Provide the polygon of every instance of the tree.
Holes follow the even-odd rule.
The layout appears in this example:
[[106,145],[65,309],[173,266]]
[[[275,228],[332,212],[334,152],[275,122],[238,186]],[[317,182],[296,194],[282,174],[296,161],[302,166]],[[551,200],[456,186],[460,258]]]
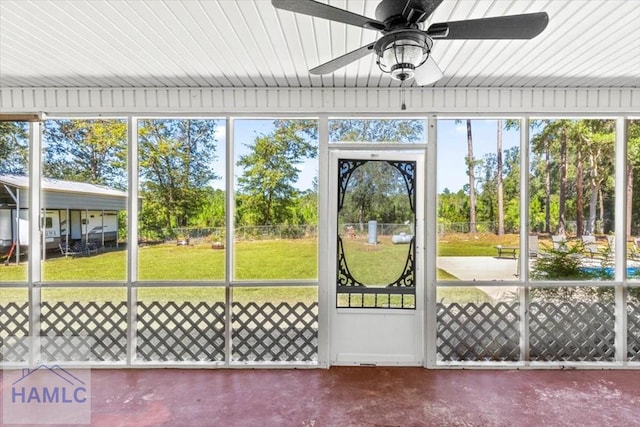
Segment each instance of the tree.
[[559,215],[557,233],[562,235],[565,234],[565,230],[566,220],[565,216],[566,204],[567,171],[567,132],[566,127],[562,126],[560,129],[560,181],[559,204]]
[[423,121],[419,120],[412,120],[390,119],[386,120],[368,119],[342,119],[329,121],[329,140],[333,142],[382,142],[403,143],[420,142],[424,141],[424,132]]
[[548,222],[545,226],[545,231],[550,231],[551,193],[552,155],[556,153],[559,159],[558,168],[559,193],[558,220],[556,233],[561,234],[565,234],[566,230],[566,218],[567,202],[568,180],[567,176],[569,154],[568,149],[569,136],[575,121],[563,119],[564,120],[543,120],[532,124],[532,127],[536,127],[541,129],[539,133],[533,138],[533,150],[537,153],[544,152],[545,200],[545,207],[546,217]]
[[287,222],[288,216],[288,208],[294,205],[294,201],[298,196],[298,191],[294,185],[301,171],[295,166],[301,164],[306,158],[315,158],[317,154],[317,122],[313,120],[281,120],[274,122],[275,130],[269,134],[257,136],[253,144],[244,144],[251,151],[247,154],[240,156],[237,165],[243,169],[242,174],[238,179],[238,185],[244,197],[242,201],[242,210],[247,210],[251,215],[245,216],[255,225],[270,225]]
[[[356,169],[350,179],[349,184],[352,189],[350,196],[351,206],[346,206],[341,215],[351,217],[352,222],[364,223],[366,214],[374,215],[382,221],[384,217],[392,223],[391,218],[399,217],[406,217],[406,213],[399,212],[407,209],[399,208],[406,199],[406,189],[400,206],[396,204],[397,213],[384,212],[384,206],[389,207],[379,198],[381,194],[391,191],[394,174],[393,167],[385,168],[378,168],[369,163]],[[372,142],[403,143],[420,142],[424,141],[424,126],[422,120],[411,120],[389,119],[383,120],[348,119],[344,120],[332,120],[329,124],[329,140],[337,142]],[[357,214],[347,212],[352,206],[357,210]]]
[[126,164],[127,128],[126,120],[95,120],[75,119],[73,120],[46,120],[43,134],[44,146],[43,173],[47,177],[105,185],[115,188],[126,189],[127,181],[125,169]]
[[[545,132],[541,132],[532,138],[532,150],[536,153],[543,153],[542,163],[544,168],[544,210],[545,214],[544,227],[544,233],[551,233],[551,148],[553,141],[552,136]],[[548,121],[534,121],[531,125],[532,129],[543,127],[544,130],[546,128],[545,124],[548,124]]]
[[615,137],[614,132],[614,122],[603,120],[584,120],[579,123],[578,130],[580,137],[580,142],[586,149],[589,164],[588,175],[590,186],[589,215],[587,225],[585,230],[585,234],[591,235],[596,232],[596,219],[598,216],[602,224],[604,214],[602,207],[600,210],[600,216],[597,212],[598,208],[598,197],[602,202],[601,188],[604,181],[607,177],[611,175],[611,170],[613,166]]
[[214,189],[210,187],[206,187],[202,189],[203,197],[203,202],[195,214],[190,225],[209,228],[214,227],[224,227],[226,222],[225,211],[225,191],[218,189]]
[[144,199],[141,220],[143,227],[157,230],[188,226],[190,220],[195,220],[201,207],[208,200],[209,184],[217,177],[211,167],[211,163],[216,157],[216,140],[215,133],[217,124],[215,120],[173,119],[148,119],[139,121],[139,154],[142,195]]
[[0,174],[27,174],[28,144],[29,138],[28,123],[24,122],[0,122]]
[[471,120],[467,119],[466,121],[467,137],[468,153],[467,162],[468,168],[467,172],[469,177],[469,231],[474,234],[477,232],[476,223],[476,205],[475,182],[475,175],[474,170],[475,164],[473,152],[473,144]]
[[586,234],[584,228],[584,187],[583,150],[582,145],[578,143],[576,147],[576,234],[579,236]]
[[405,179],[396,167],[385,161],[377,161],[373,160],[360,165],[352,171],[346,188],[344,202],[340,214],[341,222],[358,223],[362,226],[369,220],[376,220],[380,222],[400,223],[413,218]]
[[[634,220],[638,221],[637,213],[640,207],[634,208],[634,180],[637,176],[634,172],[640,168],[640,120],[629,120],[627,123],[627,147],[628,155],[626,171],[627,179],[627,187],[626,191],[627,197],[627,216],[626,233],[628,238],[632,237]],[[634,217],[634,211],[636,214]]]

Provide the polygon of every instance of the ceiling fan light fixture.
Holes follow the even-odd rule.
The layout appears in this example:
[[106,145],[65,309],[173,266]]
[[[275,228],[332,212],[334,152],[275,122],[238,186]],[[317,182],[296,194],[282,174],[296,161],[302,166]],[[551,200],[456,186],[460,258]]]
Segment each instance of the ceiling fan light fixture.
[[430,54],[433,41],[422,33],[409,30],[387,35],[379,40],[375,47],[377,57],[376,61],[381,71],[388,73],[396,80],[403,81],[413,78],[416,69],[426,61]]

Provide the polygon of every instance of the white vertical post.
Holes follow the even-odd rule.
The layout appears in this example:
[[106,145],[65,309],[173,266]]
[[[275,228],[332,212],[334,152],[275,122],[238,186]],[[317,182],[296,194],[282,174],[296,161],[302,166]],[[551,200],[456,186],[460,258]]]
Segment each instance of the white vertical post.
[[16,187],[16,231],[15,242],[16,246],[15,249],[15,253],[16,265],[19,265],[20,261],[20,250],[21,252],[20,243],[20,210],[21,206],[20,193],[20,189]]
[[[66,252],[69,246],[69,238],[71,226],[70,215],[70,211],[68,207],[67,207],[65,211],[66,213],[65,219],[66,223],[65,245],[65,252]],[[66,258],[66,253],[65,256]]]
[[232,328],[233,324],[232,320],[233,290],[231,285],[234,278],[234,265],[235,261],[234,252],[235,230],[235,202],[234,185],[235,181],[234,176],[234,121],[231,117],[227,116],[225,121],[226,131],[226,141],[225,184],[225,201],[226,205],[225,214],[225,224],[226,228],[225,243],[225,360],[225,364],[230,366],[232,354]]
[[624,363],[627,359],[627,321],[626,254],[627,250],[626,233],[627,212],[626,205],[626,179],[627,149],[626,145],[627,135],[626,128],[627,122],[625,117],[616,117],[615,172],[615,244],[614,260],[615,266],[615,358],[617,362]]
[[[104,223],[105,211],[103,208],[101,211],[101,245],[104,250],[105,240],[105,225]],[[118,230],[117,225],[117,220],[116,222],[116,241],[117,239]]]
[[127,273],[127,307],[128,311],[127,340],[127,364],[130,365],[136,360],[137,336],[137,299],[138,263],[138,242],[139,238],[138,227],[139,202],[138,141],[138,121],[136,117],[129,116],[128,119],[127,131],[128,147],[128,162],[127,166],[129,187],[128,190],[127,213],[128,241],[126,246],[128,254]]
[[318,194],[319,218],[317,234],[318,243],[318,361],[320,366],[328,368],[330,363],[330,320],[329,311],[332,307],[329,295],[329,286],[335,286],[335,282],[330,281],[329,262],[329,242],[330,234],[328,223],[329,215],[334,214],[329,211],[329,151],[328,147],[329,137],[328,115],[321,115],[318,124],[319,161]]
[[425,339],[424,343],[425,367],[435,367],[437,363],[437,258],[437,146],[438,142],[437,127],[437,116],[432,115],[427,118],[427,133],[426,168],[424,188],[426,193],[424,207],[425,235],[424,239],[425,249],[423,256],[425,266],[424,273],[424,308],[424,329]]
[[85,208],[85,210],[84,215],[85,213],[84,222],[84,240],[87,247],[88,249],[88,245],[89,239],[88,241],[89,223],[89,216],[88,209]]
[[41,307],[41,293],[42,269],[40,257],[42,240],[41,235],[42,231],[40,218],[41,200],[41,175],[42,167],[41,163],[42,157],[41,151],[42,147],[42,132],[43,122],[30,122],[29,127],[29,166],[30,170],[29,177],[29,195],[28,199],[29,213],[29,235],[28,239],[29,245],[28,268],[29,304],[29,321],[30,351],[29,364],[36,364],[41,360],[40,353]]
[[521,286],[519,294],[519,312],[520,322],[519,326],[520,334],[520,360],[527,362],[529,359],[529,306],[530,302],[529,279],[529,244],[528,240],[530,224],[529,223],[529,141],[530,137],[529,132],[530,122],[528,117],[520,118],[520,228],[519,245],[521,249],[519,256],[520,262],[518,274],[521,282]]

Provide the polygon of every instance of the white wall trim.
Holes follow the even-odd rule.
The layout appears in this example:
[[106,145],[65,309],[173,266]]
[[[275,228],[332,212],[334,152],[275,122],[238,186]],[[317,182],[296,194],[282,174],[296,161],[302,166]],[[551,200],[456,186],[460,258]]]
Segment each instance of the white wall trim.
[[0,111],[6,113],[44,112],[50,114],[125,114],[198,113],[202,114],[275,113],[383,113],[387,114],[440,113],[472,114],[479,113],[538,114],[632,113],[640,110],[640,88],[406,88],[406,111],[401,111],[400,90],[396,88],[41,88],[5,87],[0,89]]

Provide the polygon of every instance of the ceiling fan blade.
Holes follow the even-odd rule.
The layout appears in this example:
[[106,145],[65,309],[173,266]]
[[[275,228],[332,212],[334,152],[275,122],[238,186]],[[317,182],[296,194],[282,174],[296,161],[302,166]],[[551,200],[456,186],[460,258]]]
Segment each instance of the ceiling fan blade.
[[350,12],[346,10],[338,8],[312,0],[272,0],[272,5],[276,8],[330,20],[347,24],[371,29],[380,30],[385,29],[385,24],[374,19]]
[[541,33],[547,27],[549,17],[545,11],[540,13],[524,14],[508,16],[487,18],[439,23],[432,24],[427,31],[427,34],[433,38],[444,39],[530,39]]
[[360,59],[373,52],[375,43],[372,43],[333,59],[308,71],[312,74],[318,75],[329,74],[359,59]]
[[430,54],[425,63],[416,69],[414,75],[414,79],[417,85],[422,86],[428,85],[434,83],[442,78],[444,75],[442,71]]

